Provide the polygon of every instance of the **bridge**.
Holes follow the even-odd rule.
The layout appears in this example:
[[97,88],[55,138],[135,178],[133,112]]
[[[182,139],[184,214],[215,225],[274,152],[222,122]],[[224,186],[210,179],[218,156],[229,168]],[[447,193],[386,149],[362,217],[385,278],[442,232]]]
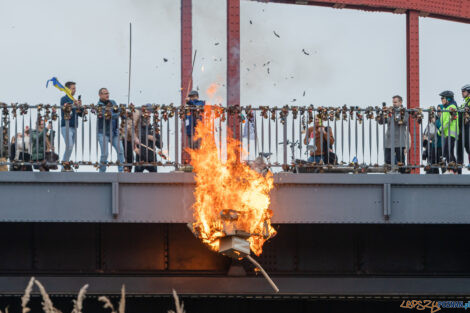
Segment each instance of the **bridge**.
[[[334,167],[346,170],[330,175],[331,165],[315,164],[321,173],[293,173],[296,158],[305,158],[301,120],[293,117],[299,108],[288,108],[289,116],[282,121],[283,108],[268,109],[268,118],[263,116],[263,108],[255,108],[252,121],[257,135],[253,146],[249,138],[242,143],[248,153],[270,152],[274,155],[268,164],[274,172],[275,187],[271,194],[273,221],[279,234],[266,244],[259,261],[282,290],[275,296],[265,280],[255,275],[252,266],[245,261],[236,261],[208,250],[186,227],[192,216],[194,175],[180,170],[188,161],[183,152],[188,145],[178,113],[181,108],[174,107],[172,117],[158,121],[168,159],[160,159],[152,165],[165,166],[168,173],[68,173],[0,172],[0,289],[3,296],[21,296],[30,276],[37,276],[53,295],[73,296],[84,283],[90,284],[90,295],[117,294],[124,282],[131,296],[167,296],[173,287],[186,297],[219,297],[226,305],[230,298],[243,299],[399,299],[418,297],[461,297],[470,295],[470,272],[468,266],[470,179],[468,175],[404,175],[393,173],[393,165],[381,163],[384,128],[375,123],[375,117],[384,113],[384,109],[346,109],[346,119],[338,109],[311,108],[313,113],[318,115],[335,130],[335,152],[341,162]],[[431,17],[466,23],[470,21],[470,1],[354,1],[287,1],[265,1],[389,12],[407,15],[408,131],[411,137],[407,164],[401,165],[418,173],[426,168],[465,168],[467,164],[430,164],[421,160],[423,130],[433,111],[419,109],[419,17]],[[229,52],[239,46],[239,0],[227,0],[228,69],[228,108],[240,106],[240,56]],[[97,163],[98,150],[91,122],[96,122],[96,116],[90,115],[90,123],[82,122],[75,151],[76,166],[88,169]],[[182,89],[191,84],[192,30],[191,0],[182,0]],[[33,107],[34,113],[13,114],[14,107],[4,105],[1,120],[2,133],[8,132],[6,145],[11,149],[10,137],[29,123],[32,129],[41,111],[39,106]],[[238,138],[243,138],[238,115],[229,117],[227,123],[220,126],[219,135],[232,128]],[[59,155],[65,144],[57,135],[55,142]],[[169,107],[154,107],[161,117]],[[373,168],[378,168],[378,174],[364,174]],[[361,120],[372,110],[377,115]],[[3,166],[16,163],[0,161]],[[240,107],[238,113],[250,111]]]
[[[34,275],[46,283],[53,294],[72,294],[85,282],[91,284],[90,292],[95,294],[116,293],[124,282],[132,294],[166,294],[173,288],[186,295],[271,295],[269,285],[262,279],[253,275],[248,264],[236,262],[210,251],[195,238],[185,224],[191,221],[194,182],[192,173],[145,174],[115,173],[9,173],[0,175],[2,207],[0,211],[0,247],[7,256],[0,261],[1,272],[0,283],[5,294],[21,294],[29,276]],[[470,214],[468,208],[470,181],[465,175],[395,175],[303,174],[281,173],[275,175],[275,188],[272,193],[273,221],[280,232],[267,244],[259,260],[270,273],[281,289],[280,295],[329,296],[410,296],[465,295],[469,293],[467,235]]]

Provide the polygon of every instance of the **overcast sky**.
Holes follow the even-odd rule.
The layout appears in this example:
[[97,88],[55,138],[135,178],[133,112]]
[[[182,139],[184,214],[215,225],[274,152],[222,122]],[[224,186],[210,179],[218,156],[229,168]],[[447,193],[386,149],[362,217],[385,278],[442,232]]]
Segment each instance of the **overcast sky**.
[[[178,103],[180,83],[180,15],[179,0],[86,0],[78,1],[52,0],[22,0],[12,1],[0,0],[0,36],[2,44],[0,51],[0,101],[10,102],[57,103],[61,95],[57,90],[44,88],[46,80],[56,75],[62,83],[71,79],[78,83],[78,92],[86,103],[96,102],[98,89],[104,85],[110,89],[113,98],[122,103],[127,102],[127,90],[129,35],[129,21],[133,24],[133,60],[131,100],[135,103]],[[263,105],[307,104],[324,105],[377,105],[396,94],[406,95],[405,15],[366,12],[296,5],[268,4],[241,0],[241,46],[242,104]],[[470,25],[423,18],[421,22],[421,104],[425,107],[439,103],[438,93],[445,88],[458,92],[463,84],[470,82],[465,66],[470,45],[464,41],[470,30]],[[194,83],[202,92],[214,81],[221,85],[217,96],[225,99],[226,41],[226,21],[225,0],[193,0],[193,46],[198,52]]]

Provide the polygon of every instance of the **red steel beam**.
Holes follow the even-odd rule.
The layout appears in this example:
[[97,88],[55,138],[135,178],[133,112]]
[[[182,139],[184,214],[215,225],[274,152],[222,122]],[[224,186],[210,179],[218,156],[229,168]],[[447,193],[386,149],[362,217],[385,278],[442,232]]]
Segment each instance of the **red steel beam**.
[[470,23],[470,0],[387,0],[385,1],[375,0],[292,0],[255,0],[253,1],[293,4],[297,4],[323,6],[338,8],[342,8],[355,9],[369,11],[378,11],[398,13],[404,13],[410,10],[419,12],[421,16],[431,17],[466,23]]
[[[227,0],[227,106],[240,106],[240,0]],[[240,122],[238,116],[229,116],[228,123],[229,130],[231,131],[234,138],[240,139]]]
[[[406,17],[406,23],[407,63],[407,104],[408,108],[420,108],[420,88],[419,65],[419,12],[415,11],[408,11]],[[416,119],[410,118],[409,129],[410,130],[411,142],[408,161],[411,165],[420,165],[420,137],[419,126]],[[415,169],[413,173],[419,173],[419,170]]]
[[[181,0],[181,104],[184,105],[188,89],[192,89],[192,79],[191,75],[192,69],[192,0]],[[187,138],[185,128],[184,120],[183,119],[182,128],[182,142],[181,159],[183,164],[190,163],[189,154],[185,150],[188,146]]]

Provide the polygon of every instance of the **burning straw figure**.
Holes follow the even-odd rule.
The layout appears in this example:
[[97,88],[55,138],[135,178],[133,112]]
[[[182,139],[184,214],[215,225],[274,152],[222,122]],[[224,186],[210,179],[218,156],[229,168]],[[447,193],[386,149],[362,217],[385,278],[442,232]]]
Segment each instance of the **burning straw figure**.
[[201,140],[199,150],[189,150],[191,157],[191,163],[194,168],[196,184],[194,210],[193,216],[195,221],[190,227],[194,234],[212,249],[219,252],[237,259],[246,257],[259,266],[250,256],[250,250],[257,255],[261,255],[263,243],[277,233],[271,225],[272,211],[268,209],[270,202],[269,194],[273,186],[273,180],[271,172],[264,176],[251,169],[248,165],[240,162],[238,158],[240,143],[228,135],[227,142],[227,159],[224,163],[219,157],[219,153],[215,141],[213,127],[216,110],[206,104],[202,120],[196,125],[196,139]]

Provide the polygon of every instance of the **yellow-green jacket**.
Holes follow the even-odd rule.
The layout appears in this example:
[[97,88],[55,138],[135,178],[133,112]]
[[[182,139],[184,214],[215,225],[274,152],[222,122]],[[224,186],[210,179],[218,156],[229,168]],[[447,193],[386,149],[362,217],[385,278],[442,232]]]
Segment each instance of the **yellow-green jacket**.
[[[457,138],[459,131],[458,119],[452,117],[451,112],[442,112],[441,118],[441,126],[438,131],[438,134],[440,137],[443,131],[444,137],[448,137],[450,136],[456,138]],[[447,111],[452,110],[452,109],[457,110],[457,106],[454,100],[453,102],[443,108],[443,109]]]

